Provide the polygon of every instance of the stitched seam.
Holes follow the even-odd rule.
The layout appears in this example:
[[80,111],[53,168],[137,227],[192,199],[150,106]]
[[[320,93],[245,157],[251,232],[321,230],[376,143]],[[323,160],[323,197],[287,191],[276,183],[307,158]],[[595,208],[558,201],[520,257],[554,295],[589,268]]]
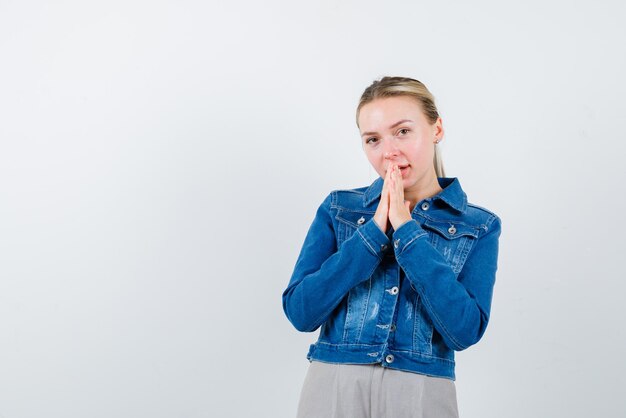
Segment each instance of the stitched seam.
[[[314,324],[313,328],[309,329],[310,331],[314,330],[318,326],[322,324],[317,325],[320,321],[323,318],[330,314],[337,306],[345,296],[345,295],[341,297],[337,303],[332,304],[333,307],[325,312],[321,315],[316,318],[316,320],[312,323]],[[375,264],[371,269],[369,273],[365,276],[369,279],[371,279],[372,274],[375,270],[377,268],[377,264]],[[345,331],[345,324],[344,326],[344,333]]]
[[365,193],[366,192],[352,189],[338,189],[334,191],[336,192],[349,193],[355,194],[364,195]]
[[495,220],[498,219],[497,215],[494,214],[493,217],[488,220],[484,226],[485,228],[485,232],[487,232]]
[[348,292],[348,294],[346,304],[346,317],[344,323],[344,330],[342,338],[342,341],[346,341],[348,336],[348,328],[347,324],[349,323],[349,319],[351,319],[351,313],[352,311],[350,301],[351,303],[352,296],[352,292]]
[[[485,227],[484,225],[474,226],[469,227],[474,231],[466,231],[458,229],[457,230],[458,233],[450,236],[436,226],[425,222],[422,228],[432,231],[436,232],[439,234],[443,235],[448,239],[457,239],[464,236],[470,236],[474,238],[478,238],[480,234],[480,228],[484,229]],[[453,221],[447,222],[438,222],[441,224],[453,225],[458,226],[462,223]]]
[[372,279],[371,275],[368,275],[369,279],[368,280],[368,292],[367,297],[364,303],[365,307],[365,308],[362,315],[360,319],[358,331],[357,341],[360,341],[362,336],[365,320],[366,317],[368,312],[369,302],[371,297],[372,287]]
[[[322,341],[317,341],[314,345],[324,345],[330,347],[334,347],[338,349],[355,347],[359,348],[368,349],[379,349],[379,351],[384,351],[384,344],[338,344],[330,343]],[[437,356],[431,355],[417,351],[409,350],[404,350],[393,348],[389,348],[389,351],[397,353],[401,353],[416,357],[422,357],[431,358],[439,360],[448,362],[454,364],[456,360]],[[355,364],[363,364],[361,363],[352,363]]]
[[375,214],[375,211],[370,211],[359,209],[355,209],[338,205],[337,203],[333,208],[339,210],[347,212],[356,213],[371,214]]
[[[344,323],[344,336],[343,338],[345,341],[347,333],[347,329],[348,311],[350,310],[350,306],[348,303],[346,310],[346,320]],[[377,267],[377,265],[374,265],[366,276],[370,281],[373,273]],[[320,316],[315,322],[317,323],[322,318],[330,313],[335,308],[333,308],[323,315]],[[347,297],[350,298],[350,292]],[[356,345],[362,345],[360,344],[353,344]],[[331,345],[336,345],[334,344],[328,344]],[[370,291],[371,293],[371,289],[370,287]],[[347,302],[349,303],[349,299]]]
[[418,309],[419,295],[419,293],[415,292],[416,296],[415,295],[414,309],[413,316],[414,314],[413,335],[413,347],[416,348],[419,346],[419,342],[418,335],[421,321],[420,321]]
[[495,213],[489,210],[484,207],[471,203],[470,204],[468,201],[467,206],[475,207],[474,208],[482,210],[486,212],[491,215],[496,216],[497,216]]
[[330,346],[339,347],[353,347],[351,346],[367,348],[369,349],[378,347],[382,349],[383,343],[368,344],[360,343],[349,343],[341,344],[331,343],[323,341],[319,341],[315,343],[317,344]]
[[366,238],[363,233],[361,233],[360,229],[357,229],[356,231],[373,254],[380,260],[382,260],[382,258],[378,255],[376,251],[370,244]]
[[404,252],[408,245],[409,245],[417,239],[425,236],[429,234],[426,232],[424,232],[414,237],[409,241],[402,247],[401,252]]
[[467,348],[469,346],[465,346],[459,343],[459,342],[450,332],[447,328],[442,322],[437,314],[432,308],[432,306],[427,298],[422,295],[422,298],[424,302],[428,305],[429,309],[433,314],[433,319],[436,320],[446,334],[450,339],[458,348],[463,349]]
[[419,213],[417,214],[421,216],[425,219],[438,223],[452,223],[456,225],[463,225],[472,228],[478,228],[483,224],[470,224],[466,222],[458,220],[459,219],[452,219],[434,218],[426,214]]
[[[450,332],[447,328],[442,322],[437,314],[432,308],[432,306],[429,301],[427,297],[420,291],[420,295],[423,301],[423,303],[427,304],[429,309],[432,313],[432,319],[436,321],[440,325],[442,329],[452,342],[458,346],[460,351],[461,350],[468,347],[461,344],[458,341]],[[407,276],[407,270],[403,268]],[[400,260],[397,262],[402,266],[400,263]],[[420,290],[422,290],[421,287],[420,285]]]
[[465,239],[460,241],[456,251],[452,259],[452,267],[455,274],[459,274],[462,268],[462,264],[464,264],[467,259],[467,255],[469,251],[473,245],[473,241],[469,239]]

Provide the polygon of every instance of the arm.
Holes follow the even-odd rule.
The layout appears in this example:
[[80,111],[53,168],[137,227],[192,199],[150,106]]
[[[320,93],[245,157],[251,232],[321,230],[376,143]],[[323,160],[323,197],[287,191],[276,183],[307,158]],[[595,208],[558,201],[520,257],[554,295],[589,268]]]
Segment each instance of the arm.
[[427,232],[414,220],[403,223],[393,235],[394,243],[398,240],[398,247],[394,247],[397,261],[420,296],[436,330],[440,333],[448,346],[458,352],[478,342],[484,333],[488,323],[497,266],[498,242],[501,230],[501,221],[495,214],[486,224],[487,230],[477,238],[457,279],[450,266],[436,249],[429,244]]
[[288,286],[282,296],[283,308],[286,315],[295,328],[301,331],[310,332],[315,330],[322,324],[350,290],[363,281],[369,278],[382,259],[382,244],[389,244],[389,238],[381,231],[372,218],[358,228],[350,238],[343,242],[340,248],[336,249],[336,238],[330,210],[333,194],[331,193],[319,207],[305,239]]

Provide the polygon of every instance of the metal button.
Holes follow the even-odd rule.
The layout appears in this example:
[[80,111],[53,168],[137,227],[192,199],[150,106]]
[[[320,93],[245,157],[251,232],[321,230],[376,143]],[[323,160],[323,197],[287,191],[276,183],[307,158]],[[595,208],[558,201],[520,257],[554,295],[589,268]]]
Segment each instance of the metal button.
[[388,249],[388,245],[386,244],[382,244],[381,247],[381,251],[386,251]]
[[391,324],[390,327],[390,331],[393,332],[396,330],[396,326],[395,324]]
[[396,248],[397,249],[399,245],[400,239],[396,239],[394,242],[394,248]]
[[456,229],[453,224],[448,230],[449,233],[453,235],[455,234],[457,230]]
[[358,219],[357,224],[360,225],[364,223],[365,222],[365,218],[363,217],[362,217]]
[[393,295],[397,295],[399,291],[399,288],[396,286],[395,286],[391,288],[389,292]]
[[423,204],[422,202],[421,209],[425,211],[429,209],[429,204],[428,202],[424,202]]
[[390,354],[385,357],[385,361],[388,363],[393,363],[394,359],[394,356],[391,354]]

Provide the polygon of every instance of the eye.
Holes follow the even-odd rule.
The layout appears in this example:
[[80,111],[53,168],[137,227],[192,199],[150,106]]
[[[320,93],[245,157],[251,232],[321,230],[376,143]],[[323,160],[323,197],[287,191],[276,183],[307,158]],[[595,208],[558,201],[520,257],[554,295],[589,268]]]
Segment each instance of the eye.
[[371,138],[367,138],[365,141],[366,144],[374,143],[378,141],[379,140],[375,137],[369,137]]
[[407,128],[403,128],[398,131],[398,133],[401,135],[406,135],[409,131],[409,129]]

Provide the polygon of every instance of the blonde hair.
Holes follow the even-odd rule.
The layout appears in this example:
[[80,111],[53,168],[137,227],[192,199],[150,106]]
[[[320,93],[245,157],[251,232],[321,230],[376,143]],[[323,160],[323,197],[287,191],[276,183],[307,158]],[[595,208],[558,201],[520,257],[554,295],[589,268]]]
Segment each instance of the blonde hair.
[[[376,99],[398,96],[407,96],[416,99],[421,106],[427,120],[432,124],[436,122],[439,116],[434,97],[424,84],[417,80],[411,78],[401,77],[387,77],[387,76],[375,81],[365,89],[360,99],[356,112],[356,119],[358,127],[358,118],[362,107]],[[437,177],[445,177],[443,164],[439,148],[435,143],[435,149],[433,161],[434,166]]]

